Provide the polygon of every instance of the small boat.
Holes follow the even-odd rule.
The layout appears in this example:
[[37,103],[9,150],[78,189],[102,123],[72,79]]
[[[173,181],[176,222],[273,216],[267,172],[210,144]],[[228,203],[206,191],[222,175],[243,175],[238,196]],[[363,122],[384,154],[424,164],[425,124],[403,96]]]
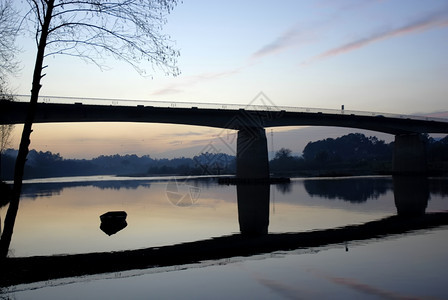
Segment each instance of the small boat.
[[101,215],[100,218],[101,222],[122,222],[126,220],[127,214],[125,211],[111,211]]
[[123,211],[110,211],[100,216],[101,223],[100,225],[100,229],[108,235],[112,235],[123,229],[127,226],[126,217],[127,217],[127,213]]

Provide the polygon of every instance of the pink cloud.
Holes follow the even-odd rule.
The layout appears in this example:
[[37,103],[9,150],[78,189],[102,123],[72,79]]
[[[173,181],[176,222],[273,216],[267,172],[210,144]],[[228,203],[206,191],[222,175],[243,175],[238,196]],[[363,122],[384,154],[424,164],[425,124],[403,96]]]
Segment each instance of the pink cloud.
[[271,42],[267,44],[251,55],[250,59],[258,59],[263,57],[280,53],[290,48],[300,46],[314,42],[316,39],[317,33],[323,28],[333,27],[335,19],[339,19],[339,13],[343,12],[345,15],[348,10],[356,10],[374,2],[378,2],[380,0],[367,0],[359,1],[361,0],[350,1],[346,3],[342,1],[336,2],[333,0],[324,0],[322,3],[317,2],[317,6],[325,7],[328,6],[334,6],[338,7],[338,13],[327,19],[308,26],[296,25],[288,30]]
[[428,15],[402,26],[388,30],[375,33],[368,37],[362,38],[324,52],[302,63],[303,64],[308,64],[327,58],[335,56],[355,50],[363,47],[375,42],[393,37],[425,31],[437,27],[444,27],[448,26],[448,8]]
[[313,38],[310,38],[309,34],[306,34],[302,31],[296,28],[292,28],[284,33],[275,40],[267,44],[251,55],[250,59],[258,59],[270,55],[276,54],[284,51],[291,47],[310,42]]

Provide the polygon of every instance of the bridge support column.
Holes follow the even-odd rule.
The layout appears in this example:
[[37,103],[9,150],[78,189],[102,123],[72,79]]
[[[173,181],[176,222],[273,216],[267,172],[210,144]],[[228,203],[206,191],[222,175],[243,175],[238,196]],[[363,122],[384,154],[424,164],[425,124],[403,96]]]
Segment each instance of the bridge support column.
[[420,134],[404,134],[402,135],[396,135],[395,138],[394,148],[393,167],[393,172],[397,174],[421,174],[426,173],[427,169],[426,151],[424,142]]
[[256,127],[244,127],[238,131],[237,142],[237,155],[236,159],[237,175],[237,179],[269,179],[269,166],[267,144],[266,134],[264,128]]

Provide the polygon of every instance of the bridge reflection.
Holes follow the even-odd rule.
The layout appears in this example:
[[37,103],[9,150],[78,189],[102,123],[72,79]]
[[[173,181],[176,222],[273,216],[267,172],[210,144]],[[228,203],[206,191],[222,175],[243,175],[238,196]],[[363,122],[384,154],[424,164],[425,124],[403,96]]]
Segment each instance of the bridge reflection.
[[241,233],[222,237],[161,247],[116,252],[81,254],[76,255],[9,258],[2,261],[2,268],[0,272],[0,286],[7,286],[44,280],[109,272],[193,263],[202,261],[252,255],[303,248],[316,247],[338,244],[342,244],[352,241],[363,241],[411,233],[417,230],[428,229],[448,225],[448,212],[430,213],[425,213],[429,196],[428,181],[423,178],[409,177],[394,177],[394,192],[397,215],[358,225],[352,225],[336,228],[304,232],[269,234],[268,229],[269,224],[270,186],[266,184],[250,185],[240,185],[236,186],[238,199],[238,217]]

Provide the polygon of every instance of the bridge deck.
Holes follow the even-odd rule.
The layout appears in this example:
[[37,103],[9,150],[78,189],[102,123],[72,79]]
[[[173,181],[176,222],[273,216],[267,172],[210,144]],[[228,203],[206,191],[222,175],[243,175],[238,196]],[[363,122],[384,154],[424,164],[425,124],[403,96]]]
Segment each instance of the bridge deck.
[[[246,127],[311,126],[332,126],[364,129],[393,134],[424,133],[448,133],[448,120],[414,116],[340,110],[254,105],[245,106],[228,104],[215,104],[156,102],[83,98],[84,102],[73,102],[83,100],[78,98],[50,98],[42,97],[38,106],[34,123],[90,122],[134,122],[165,123],[204,126],[233,129],[237,130]],[[0,124],[17,124],[24,123],[28,103],[19,101],[15,102],[5,101],[0,101]],[[100,102],[107,105],[87,104]],[[53,103],[58,100],[69,103]],[[18,99],[25,99],[25,95]],[[118,105],[125,103],[129,105]]]

